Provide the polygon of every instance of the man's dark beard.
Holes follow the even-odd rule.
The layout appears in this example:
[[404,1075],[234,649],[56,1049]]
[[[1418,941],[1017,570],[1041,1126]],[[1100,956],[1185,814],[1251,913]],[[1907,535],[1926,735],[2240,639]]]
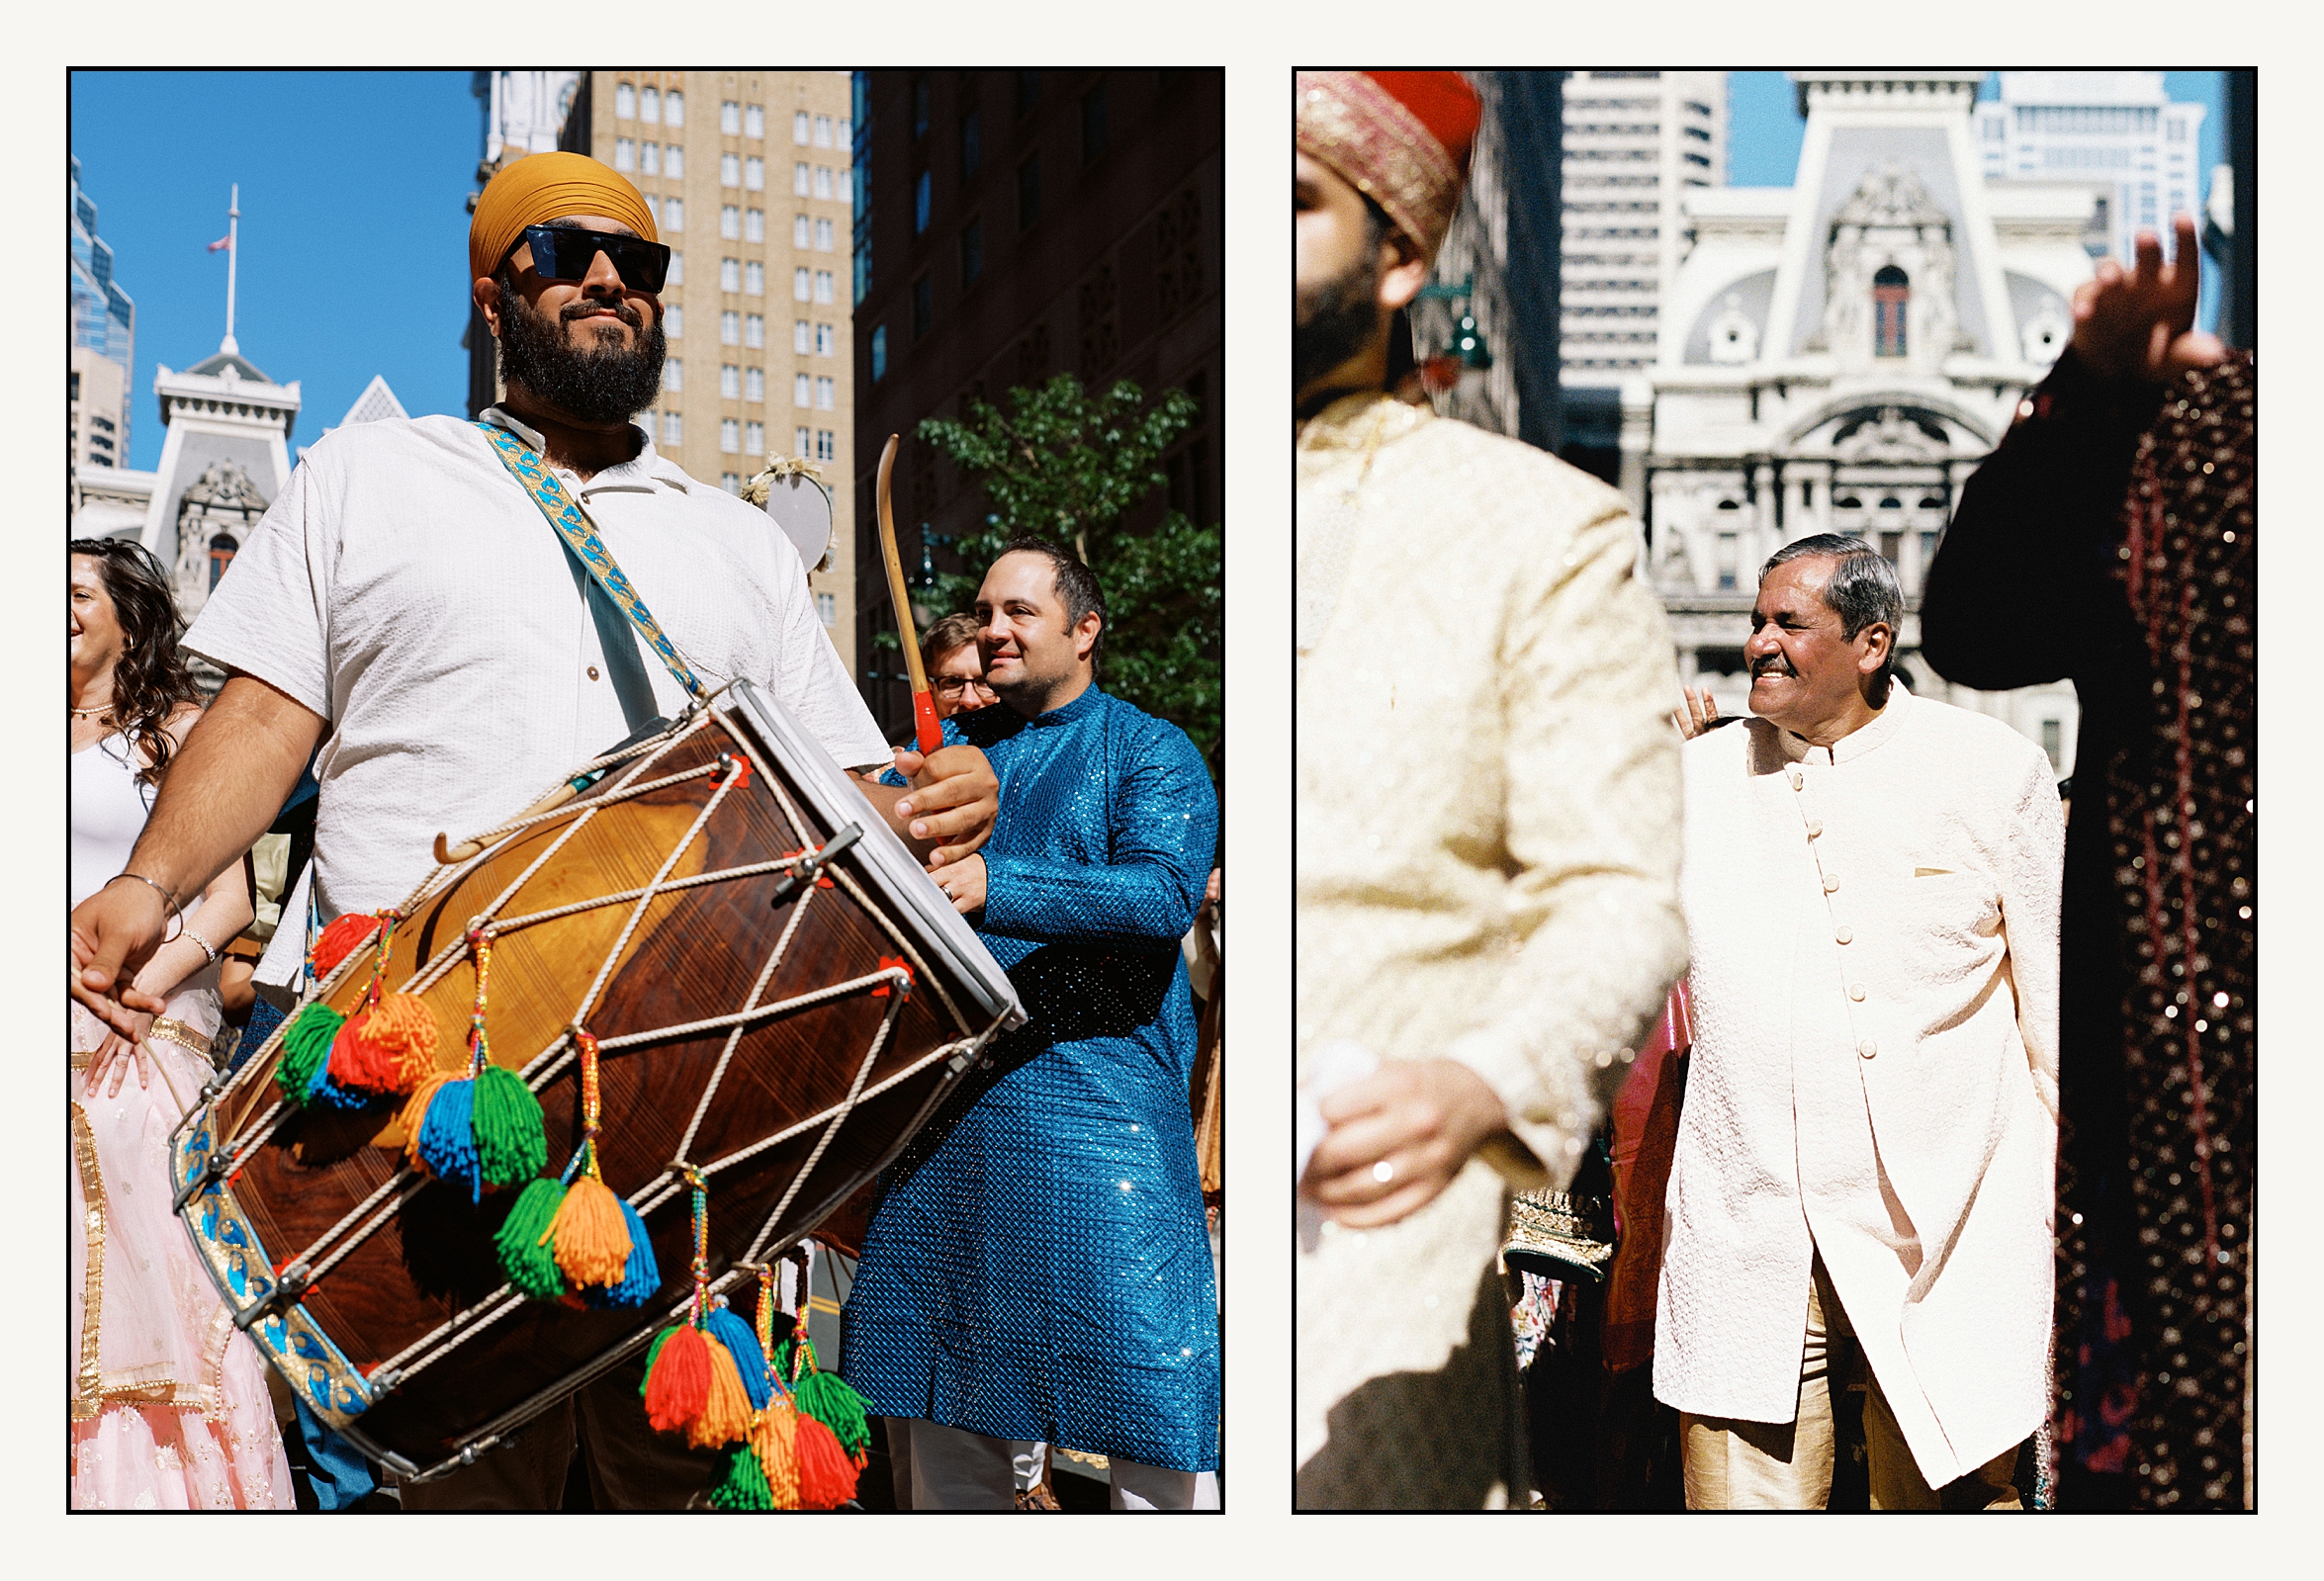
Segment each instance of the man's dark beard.
[[1296,392],[1359,354],[1380,332],[1379,285],[1382,266],[1377,248],[1370,248],[1347,271],[1303,294],[1296,292],[1294,344]]
[[[500,278],[502,310],[500,344],[504,380],[546,403],[586,423],[622,422],[655,402],[660,389],[666,345],[659,309],[650,328],[643,327],[645,316],[632,303],[584,299],[566,306],[560,320],[552,320],[529,304],[504,271]],[[634,347],[587,343],[600,337],[584,328],[580,347],[567,340],[567,322],[608,308],[637,335]]]

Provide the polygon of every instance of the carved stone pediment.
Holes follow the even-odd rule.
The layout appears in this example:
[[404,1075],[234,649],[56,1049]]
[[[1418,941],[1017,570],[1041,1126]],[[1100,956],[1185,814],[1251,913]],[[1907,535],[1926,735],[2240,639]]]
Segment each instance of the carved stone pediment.
[[1949,217],[1934,203],[1917,174],[1893,160],[1877,169],[1869,170],[1855,191],[1833,216],[1833,224],[1872,227],[1917,227],[1926,225],[1950,226]]
[[1950,456],[1950,445],[1940,431],[1932,433],[1925,421],[1907,414],[1901,407],[1889,406],[1839,429],[1832,447],[1834,456],[1842,462],[1926,463],[1943,461]]
[[212,508],[227,510],[263,512],[269,503],[259,492],[246,471],[238,462],[221,461],[210,465],[194,483],[188,485],[181,497],[181,513],[191,508]]

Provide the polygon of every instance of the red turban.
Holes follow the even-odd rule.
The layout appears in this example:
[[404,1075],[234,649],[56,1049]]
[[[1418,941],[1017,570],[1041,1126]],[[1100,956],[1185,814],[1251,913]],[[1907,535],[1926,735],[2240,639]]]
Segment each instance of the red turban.
[[1481,112],[1479,98],[1461,73],[1453,71],[1302,71],[1296,74],[1296,148],[1326,164],[1372,199],[1431,259],[1441,243],[1458,205]]

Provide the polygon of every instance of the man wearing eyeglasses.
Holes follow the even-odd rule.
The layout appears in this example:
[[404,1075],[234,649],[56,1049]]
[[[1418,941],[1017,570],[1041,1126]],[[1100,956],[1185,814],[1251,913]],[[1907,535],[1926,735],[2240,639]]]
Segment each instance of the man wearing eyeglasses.
[[923,663],[930,682],[934,705],[939,720],[994,705],[998,697],[986,680],[977,642],[978,624],[972,615],[957,612],[932,623],[922,641]]
[[[584,572],[493,447],[493,429],[540,455],[586,513],[629,581],[708,685],[747,676],[778,697],[924,857],[953,863],[980,845],[991,829],[998,784],[975,747],[892,755],[818,621],[799,556],[763,514],[664,458],[631,416],[655,400],[664,360],[663,289],[670,259],[642,195],[594,159],[562,152],[528,155],[497,174],[479,199],[470,235],[469,292],[501,348],[507,395],[475,424],[444,415],[341,426],[312,446],[185,639],[230,676],[180,753],[125,875],[72,913],[73,994],[120,1025],[142,998],[117,985],[159,941],[169,897],[195,893],[265,831],[311,754],[321,794],[310,876],[285,916],[329,918],[398,904],[430,868],[433,836],[489,829],[570,770],[656,717],[677,718],[689,699]],[[408,1507],[557,1509],[579,1425],[598,1508],[679,1508],[710,1484],[716,1459],[651,1434],[638,1407],[636,1365],[616,1369],[463,1472],[406,1493]],[[258,980],[289,984],[298,970],[306,928],[282,927]],[[892,762],[915,780],[899,791],[861,777]],[[408,319],[409,292],[378,308],[383,328]]]

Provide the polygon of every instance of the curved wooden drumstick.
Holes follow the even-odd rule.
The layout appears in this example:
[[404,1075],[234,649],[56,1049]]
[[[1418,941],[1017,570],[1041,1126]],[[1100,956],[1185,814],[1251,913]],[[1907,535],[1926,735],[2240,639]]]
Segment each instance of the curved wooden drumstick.
[[876,493],[877,524],[912,692],[916,743],[922,754],[935,752],[941,744],[940,724],[937,716],[921,657],[893,525],[891,476],[900,441],[898,436],[891,433],[883,449],[877,473]]

